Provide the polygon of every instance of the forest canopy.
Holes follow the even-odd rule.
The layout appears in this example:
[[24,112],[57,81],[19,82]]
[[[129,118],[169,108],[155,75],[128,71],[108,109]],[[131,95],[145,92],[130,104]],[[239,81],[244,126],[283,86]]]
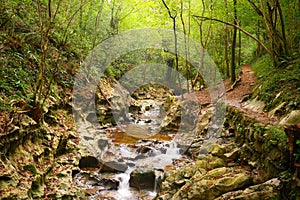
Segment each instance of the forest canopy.
[[[71,86],[69,81],[64,81],[60,77],[63,73],[73,75],[79,67],[79,62],[84,60],[87,55],[100,43],[117,34],[131,29],[146,28],[163,28],[174,30],[174,36],[179,32],[183,33],[187,40],[192,39],[198,41],[207,51],[218,67],[224,78],[231,77],[232,83],[236,81],[241,65],[252,61],[256,58],[266,54],[270,61],[270,65],[274,68],[285,68],[299,61],[299,44],[300,40],[299,29],[300,24],[299,1],[293,0],[226,0],[222,1],[204,0],[163,0],[159,1],[141,0],[41,0],[36,1],[24,0],[1,1],[1,14],[0,18],[1,38],[3,43],[19,53],[8,54],[9,59],[1,59],[4,70],[2,76],[7,74],[5,66],[12,65],[20,67],[16,60],[24,64],[31,62],[31,71],[18,71],[16,76],[24,77],[24,81],[9,81],[26,90],[30,89],[34,96],[26,96],[34,107],[44,103],[51,92],[50,86],[55,82]],[[191,70],[185,58],[178,58],[175,54],[174,63],[174,68],[184,73],[191,81],[192,87],[203,81],[195,71]],[[142,56],[132,55],[124,62],[125,55],[122,59],[123,63],[119,61],[112,62],[113,67],[109,69],[108,74],[117,77],[130,68]],[[151,56],[143,59],[166,59],[163,50],[141,50],[143,53]],[[9,83],[2,79],[1,89],[9,95]],[[2,51],[9,52],[4,47]],[[185,49],[189,52],[189,46]]]

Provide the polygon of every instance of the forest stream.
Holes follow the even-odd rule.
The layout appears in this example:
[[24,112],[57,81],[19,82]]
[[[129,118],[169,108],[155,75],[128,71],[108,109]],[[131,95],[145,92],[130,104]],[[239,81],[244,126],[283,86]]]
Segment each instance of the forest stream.
[[93,173],[88,172],[83,169],[76,175],[74,179],[77,184],[93,194],[88,199],[97,199],[100,197],[112,197],[116,199],[122,199],[126,200],[133,199],[153,199],[157,192],[157,180],[161,177],[166,166],[172,164],[173,160],[182,158],[179,146],[176,142],[174,132],[169,132],[159,133],[164,114],[163,115],[162,101],[157,101],[150,99],[138,100],[139,109],[129,113],[129,121],[122,125],[107,128],[103,130],[106,134],[103,139],[100,139],[102,152],[97,158],[106,163],[106,167],[111,169],[105,170],[101,169],[102,173],[96,174],[97,170]]
[[2,0],[0,6],[0,200],[196,200],[300,200],[300,35],[299,0],[234,0],[230,1],[194,0],[155,0],[40,0],[36,1]]
[[[168,91],[156,86],[148,86],[146,94],[143,88],[135,93],[136,99],[131,101],[127,118],[108,126],[100,126],[95,129],[90,129],[89,125],[81,124],[79,129],[82,139],[82,143],[88,150],[87,156],[83,155],[79,163],[80,171],[77,171],[73,181],[89,194],[89,199],[118,199],[122,200],[137,199],[181,199],[186,198],[207,199],[205,194],[209,194],[208,199],[215,199],[221,195],[220,200],[237,194],[229,192],[234,191],[243,196],[252,195],[258,195],[257,190],[261,189],[266,198],[279,196],[278,190],[281,184],[279,179],[273,177],[284,166],[273,166],[277,159],[285,160],[286,151],[281,147],[275,151],[269,147],[268,141],[253,140],[253,135],[261,134],[251,126],[258,122],[252,119],[258,119],[260,123],[275,123],[276,119],[267,116],[257,111],[260,105],[255,102],[248,101],[242,102],[241,98],[251,91],[251,86],[255,81],[254,75],[249,64],[242,67],[243,71],[240,84],[233,90],[225,80],[226,92],[227,116],[224,124],[225,129],[219,134],[208,135],[209,126],[217,130],[217,124],[212,124],[213,114],[216,109],[209,101],[206,89],[197,94],[198,102],[202,105],[197,122],[190,131],[177,132],[181,119],[180,104],[188,100],[180,101],[181,97],[173,95]],[[237,124],[247,130],[244,135],[238,132]],[[262,146],[255,151],[249,150],[250,145]],[[243,188],[248,188],[251,194],[243,193]],[[189,113],[191,118],[193,111],[198,109],[191,109]],[[268,128],[263,126],[261,128],[268,132]],[[261,151],[270,152],[262,155]],[[261,160],[262,164],[258,162],[253,160]],[[195,188],[188,190],[184,187]],[[111,116],[110,109],[107,115]],[[266,161],[265,156],[270,157]],[[102,107],[106,105],[96,105]],[[242,114],[247,111],[247,115]]]

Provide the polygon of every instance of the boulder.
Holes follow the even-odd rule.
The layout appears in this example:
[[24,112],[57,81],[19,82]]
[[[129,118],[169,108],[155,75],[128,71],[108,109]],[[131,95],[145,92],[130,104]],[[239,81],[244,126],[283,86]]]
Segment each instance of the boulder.
[[213,156],[222,157],[223,157],[226,151],[226,150],[225,146],[222,146],[218,144],[215,144],[210,152]]
[[207,169],[212,169],[222,167],[226,166],[225,165],[225,161],[222,159],[218,157],[214,156],[210,154],[206,156],[205,156],[197,161],[195,165],[200,168]]
[[96,173],[83,172],[79,172],[76,176],[76,178],[74,179],[80,180],[82,184],[88,185],[90,188],[97,187],[97,190],[94,191],[105,190],[117,190],[119,185],[119,181],[115,179],[111,178],[102,178],[100,174]]
[[154,190],[156,178],[155,177],[155,172],[152,170],[147,170],[137,169],[132,172],[131,171],[130,177],[130,181],[129,179],[130,186],[139,189]]
[[295,125],[300,123],[300,110],[294,110],[290,113],[280,121],[280,125]]
[[219,168],[209,171],[206,175],[199,174],[195,174],[195,176],[177,192],[175,194],[172,199],[173,200],[189,199],[208,200],[212,200],[224,193],[242,188],[248,186],[252,183],[252,177],[244,171],[240,170],[233,170],[223,167],[224,168]]
[[119,162],[115,161],[108,161],[110,162],[106,162],[102,163],[102,168],[101,166],[100,172],[112,172],[110,173],[125,172],[128,168],[128,166],[124,163]]
[[101,165],[100,161],[95,157],[91,156],[85,156],[87,157],[82,157],[79,162],[79,167],[80,169],[85,168],[99,168]]
[[226,193],[222,195],[216,199],[214,200],[222,200],[226,199],[231,200],[253,200],[262,199],[266,200],[281,199],[280,197],[280,193],[279,189],[280,185],[280,181],[278,179],[274,178],[264,183],[248,187],[248,188],[244,190],[240,190]]
[[251,110],[255,112],[262,113],[263,113],[265,107],[265,103],[262,101],[258,100],[258,97],[254,98],[256,99],[249,100],[243,103],[243,106],[246,108]]
[[129,112],[132,113],[139,113],[141,110],[141,106],[139,105],[130,105],[129,108]]
[[107,139],[98,139],[98,147],[100,150],[104,150],[107,146],[108,148],[109,143]]

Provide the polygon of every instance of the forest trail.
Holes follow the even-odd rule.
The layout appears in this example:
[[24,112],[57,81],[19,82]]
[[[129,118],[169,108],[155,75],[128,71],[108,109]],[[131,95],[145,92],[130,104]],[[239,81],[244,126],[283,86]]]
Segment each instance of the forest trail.
[[[246,108],[243,102],[243,98],[244,99],[252,93],[253,86],[256,84],[256,80],[254,72],[249,64],[246,64],[242,66],[241,71],[242,71],[238,80],[234,86],[234,88],[229,78],[223,81],[226,93],[226,97],[225,98],[226,104],[234,107],[248,114],[250,117],[255,119],[264,124],[275,124],[279,121],[275,118],[269,117],[267,112],[257,112],[250,109]],[[203,90],[195,92],[199,102],[203,105],[208,105],[211,101],[209,93],[207,88]]]

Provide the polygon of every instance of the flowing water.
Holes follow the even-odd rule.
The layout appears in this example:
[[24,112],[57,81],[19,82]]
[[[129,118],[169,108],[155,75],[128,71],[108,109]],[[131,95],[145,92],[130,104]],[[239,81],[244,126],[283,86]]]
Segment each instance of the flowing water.
[[[114,160],[129,166],[127,170],[123,173],[111,174],[99,174],[100,179],[107,175],[109,179],[118,181],[119,183],[117,190],[113,189],[108,189],[102,188],[89,197],[89,199],[100,199],[112,197],[118,200],[131,200],[140,199],[149,200],[155,198],[158,177],[161,176],[165,166],[171,164],[174,159],[179,159],[181,156],[178,146],[174,139],[174,133],[162,134],[158,133],[161,127],[159,127],[164,116],[161,111],[161,103],[150,100],[146,100],[140,104],[142,104],[142,113],[135,113],[130,115],[131,122],[125,124],[121,124],[117,127],[108,128],[106,131],[108,140],[110,143],[105,153],[101,151],[101,155],[96,155],[102,159],[100,160],[109,161]],[[130,187],[129,181],[131,172],[137,168],[140,169],[145,169],[154,171],[156,176],[154,188],[150,190],[138,190]],[[88,189],[96,191],[99,187],[88,186]],[[79,181],[79,185],[84,185],[84,183]],[[77,180],[81,180],[79,176]]]
[[130,178],[130,173],[131,173],[133,169],[131,168],[129,168],[125,173],[117,174],[116,177],[119,181],[120,180],[118,189],[116,197],[118,198],[116,199],[129,200],[130,200],[134,198],[134,195],[130,190],[129,182]]

